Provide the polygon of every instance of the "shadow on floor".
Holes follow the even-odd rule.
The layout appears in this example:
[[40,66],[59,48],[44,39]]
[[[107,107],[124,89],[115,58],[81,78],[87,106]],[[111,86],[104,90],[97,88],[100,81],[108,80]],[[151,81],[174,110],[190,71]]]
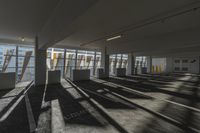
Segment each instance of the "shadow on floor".
[[117,93],[128,98],[143,99],[150,99],[146,97],[135,93],[124,89],[119,87],[114,86],[116,87],[114,87],[103,84],[107,82],[99,83],[92,80],[88,80],[90,81],[85,81],[73,82],[80,87],[91,90],[92,91],[99,91],[104,89],[108,89],[109,90]]
[[[56,85],[49,85],[47,88],[45,100],[46,102],[58,99],[63,115],[64,119],[66,124],[77,124],[81,125],[98,126],[106,126],[101,123],[87,111],[87,109],[80,104],[81,100],[82,101],[87,99],[81,98],[83,99],[74,99],[74,97],[68,92],[66,90],[62,85],[58,84]],[[76,115],[76,116],[74,115],[75,113]]]
[[0,133],[29,133],[30,131],[29,127],[28,118],[27,114],[26,107],[25,99],[22,99],[22,100],[12,112],[8,117],[7,119],[6,119],[2,122],[0,122]]
[[120,88],[117,88],[105,85],[101,83],[99,83],[95,82],[91,80],[89,81],[82,81],[74,82],[76,85],[83,89],[93,91],[97,93],[100,93],[114,100],[115,101],[108,100],[104,98],[98,96],[87,91],[84,91],[87,93],[94,99],[99,103],[106,108],[111,109],[137,109],[133,107],[131,107],[125,103],[119,102],[119,99],[116,99],[115,95],[114,97],[109,93],[106,91],[104,90],[106,89],[110,91],[114,92],[128,98],[143,99],[149,99],[149,98],[139,95],[135,93],[129,92]]
[[[0,90],[0,99],[5,95],[11,91],[13,90],[11,89],[7,90]],[[13,87],[13,89],[14,89],[14,88]]]
[[[104,80],[108,82],[114,83],[125,86],[125,87],[129,87],[129,88],[143,92],[149,93],[147,92],[152,92],[156,93],[157,92],[166,94],[182,98],[187,99],[189,99],[194,98],[192,97],[194,96],[189,93],[183,93],[179,91],[179,90],[183,89],[181,87],[177,88],[177,89],[176,93],[175,91],[171,91],[169,90],[163,89],[157,86],[144,84],[140,82],[141,83],[137,83],[129,81],[123,80],[113,78],[109,78]],[[199,96],[196,100],[199,100],[200,102],[200,100]]]
[[[189,109],[172,104],[168,103],[166,103],[158,112],[162,113],[164,115],[174,119],[182,123],[184,128],[182,129],[184,130],[176,129],[178,128],[173,129],[174,127],[170,125],[165,125],[165,123],[159,120],[159,119],[155,117],[147,124],[143,126],[147,128],[145,128],[140,132],[142,133],[153,133],[164,132],[161,127],[168,127],[168,130],[172,133],[176,132],[177,133],[189,133],[193,132],[189,130],[188,127],[193,127],[191,128],[198,130],[196,131],[200,131],[200,113]],[[198,95],[200,90],[198,88],[200,82],[200,78],[196,81],[197,82],[193,84],[194,88],[191,88],[192,93],[192,97],[189,99],[181,99],[178,97],[173,97],[169,100],[176,102],[180,102],[179,103],[184,101],[185,103],[186,104],[191,107],[199,108],[200,104]],[[182,87],[179,87],[182,89],[178,89],[179,92],[184,91]],[[183,88],[186,89],[188,88]]]

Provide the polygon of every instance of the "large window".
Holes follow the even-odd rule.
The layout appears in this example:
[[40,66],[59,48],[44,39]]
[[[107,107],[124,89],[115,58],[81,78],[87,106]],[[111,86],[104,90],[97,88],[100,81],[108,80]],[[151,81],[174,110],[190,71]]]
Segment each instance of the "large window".
[[94,74],[93,72],[94,76],[96,74],[96,70],[101,67],[101,52],[96,52],[96,57],[94,67]]
[[18,71],[17,74],[18,77],[17,78],[18,81],[27,81],[34,80],[35,67],[34,66],[35,62],[34,64],[35,58],[34,47],[30,47],[20,46],[18,48],[18,52],[17,56],[18,54],[17,60],[18,58],[17,66],[18,64],[17,71]]
[[67,49],[66,51],[66,55],[65,68],[65,73],[66,77],[70,77],[72,70],[75,69],[76,59],[76,50]]
[[[81,50],[67,49],[61,49],[49,48],[47,51],[47,69],[50,70],[61,70],[62,73],[61,76],[65,75],[65,77],[70,77],[73,69],[90,69],[91,75],[94,75],[95,73],[96,68],[100,67],[101,63],[101,54],[100,52],[90,51]],[[64,56],[65,54],[65,58]]]
[[152,58],[152,73],[162,73],[166,71],[166,58]]
[[138,74],[142,73],[144,72],[142,72],[143,68],[147,69],[147,57],[145,56],[136,56],[135,61],[135,69],[136,73],[140,73]]
[[86,51],[78,50],[77,57],[77,69],[90,69],[91,75],[93,75],[94,67],[94,60],[95,52],[93,51]]
[[147,67],[147,60],[146,56],[137,56],[135,59],[135,66],[136,68]]
[[53,48],[49,48],[47,51],[47,70],[60,70],[61,72],[61,76],[63,75],[64,65],[64,49]]
[[3,72],[15,72],[16,70],[16,46],[10,45],[0,45],[0,71]]
[[30,46],[12,45],[0,45],[0,72],[16,72],[16,80],[17,82],[24,81],[29,81],[34,79],[34,47]]
[[128,55],[126,54],[112,54],[114,55],[110,55],[109,64],[109,70],[111,75],[114,74],[115,74],[116,68],[127,68],[128,66]]

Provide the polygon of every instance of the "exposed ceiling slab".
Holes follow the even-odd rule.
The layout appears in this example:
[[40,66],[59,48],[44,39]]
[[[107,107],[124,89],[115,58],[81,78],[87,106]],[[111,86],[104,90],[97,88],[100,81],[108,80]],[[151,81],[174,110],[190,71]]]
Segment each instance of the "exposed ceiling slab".
[[[158,50],[161,47],[171,49],[178,43],[177,46],[180,47],[183,45],[192,43],[200,41],[197,37],[199,33],[200,19],[200,1],[194,0],[151,0],[153,1],[145,0],[138,1],[134,0],[129,0],[119,1],[111,0],[107,1],[101,0],[93,6],[86,12],[72,23],[69,29],[72,33],[63,40],[58,43],[57,42],[57,46],[68,47],[86,47],[101,48],[107,46],[110,53],[131,52],[139,52],[149,50],[155,50],[156,46]],[[107,42],[106,39],[115,35],[120,35],[118,34],[122,35],[122,38]],[[185,39],[181,40],[182,36]],[[190,34],[184,33],[186,32]],[[172,44],[171,46],[168,44]],[[188,37],[184,36],[187,35]]]
[[[50,47],[50,46],[87,49],[99,49],[107,47],[109,53],[123,53],[127,52],[142,53],[146,51],[153,51],[157,50],[159,51],[183,48],[198,47],[200,46],[200,40],[198,35],[200,34],[200,0],[143,0],[125,0],[121,1],[111,0],[44,0],[20,0],[16,2],[12,0],[2,0],[0,6],[0,15],[1,19],[0,24],[0,43],[19,43],[34,44],[34,40],[37,35],[39,39],[39,47],[44,49]],[[120,39],[113,40],[109,42],[105,40],[116,35],[122,35]],[[23,36],[25,38],[25,42],[20,41]]]
[[39,34],[38,36],[39,38],[39,47],[42,48],[47,48],[51,46],[55,43],[74,33],[75,32],[69,29],[71,28],[69,28],[75,19],[80,16],[86,11],[87,11],[89,7],[90,7],[98,1],[96,0],[61,0],[55,9],[52,15],[48,20],[42,30]]
[[31,44],[34,43],[35,36],[38,34],[51,14],[57,4],[58,4],[59,0],[19,0],[15,1],[11,0],[1,0],[0,9],[0,19],[1,17],[0,26],[0,40],[4,40],[4,44],[6,39],[9,44],[10,42],[17,43],[21,40],[21,37],[24,37],[27,42],[27,44]]

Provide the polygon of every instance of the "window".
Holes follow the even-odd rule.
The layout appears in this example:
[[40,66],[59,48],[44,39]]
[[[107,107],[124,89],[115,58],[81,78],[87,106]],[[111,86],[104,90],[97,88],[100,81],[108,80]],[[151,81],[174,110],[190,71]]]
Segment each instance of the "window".
[[63,75],[64,61],[64,49],[54,48],[49,48],[47,51],[47,70],[60,70],[61,72],[61,76]]
[[30,47],[26,46],[19,46],[18,49],[18,69],[17,76],[18,76],[17,80],[20,81],[27,81],[34,80],[35,69],[33,68],[35,68],[34,63],[35,58],[34,47],[28,46]]
[[137,56],[135,60],[135,66],[136,68],[147,67],[147,58],[144,56]]
[[166,58],[152,58],[152,72],[155,73],[162,73],[166,71]]
[[182,63],[188,63],[188,61],[189,60],[186,59],[182,60]]
[[[2,54],[0,55],[2,66],[0,68],[0,72],[15,72],[16,68],[15,70],[16,66],[16,60],[15,56],[16,52],[16,46],[14,45],[0,45],[0,49]],[[4,63],[5,62],[7,63]]]
[[[0,45],[0,66],[0,71],[3,72],[16,72],[16,80],[17,82],[24,81],[29,81],[34,79],[34,47],[30,46],[12,45]],[[18,46],[18,51],[16,50],[17,48]],[[15,65],[18,64],[17,66]],[[16,56],[17,54],[17,58]],[[17,52],[19,53],[16,53]],[[4,63],[5,62],[7,63]]]
[[[72,49],[66,49],[49,48],[47,51],[47,69],[50,70],[61,70],[61,76],[70,77],[73,69],[90,69],[91,75],[95,74],[95,72],[96,68],[100,67],[101,63],[101,54],[100,52],[96,52],[96,59],[95,56],[95,51],[76,50]],[[64,57],[65,54],[66,56]],[[66,50],[66,54],[65,53]],[[65,57],[65,61],[64,60]]]
[[76,57],[76,50],[68,49],[66,50],[66,54],[65,69],[65,75],[68,77],[70,77],[72,69],[75,69]]
[[97,69],[101,67],[101,52],[96,52],[96,56],[94,70],[94,74],[96,74]]
[[112,54],[114,55],[110,55],[109,60],[109,68],[110,74],[115,74],[116,67],[117,68],[127,68],[128,64],[128,55],[126,54]]
[[183,71],[188,71],[188,68],[187,67],[183,67],[182,70]]
[[175,63],[180,63],[180,60],[174,60]]
[[174,70],[176,71],[180,71],[180,67],[175,67]]
[[93,51],[88,51],[78,50],[77,53],[77,64],[76,68],[79,69],[90,69],[91,75],[93,75],[94,67],[94,60],[95,52]]

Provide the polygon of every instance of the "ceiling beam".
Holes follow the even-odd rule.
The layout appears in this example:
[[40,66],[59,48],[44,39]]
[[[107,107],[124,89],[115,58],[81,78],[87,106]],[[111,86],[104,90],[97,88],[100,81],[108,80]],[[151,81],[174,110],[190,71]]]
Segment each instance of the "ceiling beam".
[[69,31],[68,28],[73,22],[74,20],[86,12],[88,9],[89,8],[99,0],[61,0],[55,9],[53,13],[46,23],[42,30],[41,31],[38,35],[39,41],[39,48],[41,49],[45,49],[62,40],[66,37],[73,33],[71,32],[73,31]]

